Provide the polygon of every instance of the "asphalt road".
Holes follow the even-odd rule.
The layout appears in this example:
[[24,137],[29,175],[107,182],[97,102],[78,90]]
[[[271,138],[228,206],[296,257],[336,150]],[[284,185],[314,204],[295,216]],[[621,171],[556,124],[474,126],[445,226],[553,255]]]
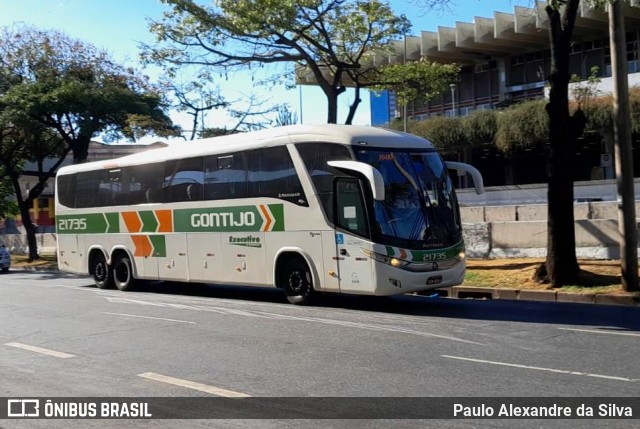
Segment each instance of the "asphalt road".
[[[388,298],[326,296],[314,308],[288,305],[280,291],[269,289],[154,283],[137,292],[104,291],[94,288],[90,279],[51,273],[31,273],[15,271],[0,278],[0,397],[153,397],[204,397],[208,396],[295,397],[640,397],[640,312],[637,308],[553,303],[461,300],[412,296]],[[638,427],[638,421],[594,420],[528,421],[498,420],[352,420],[347,422],[332,420],[227,420],[217,421],[215,427],[515,427]],[[105,420],[3,420],[0,428],[174,427],[176,420],[125,421]],[[187,420],[178,427],[211,427],[211,421]]]

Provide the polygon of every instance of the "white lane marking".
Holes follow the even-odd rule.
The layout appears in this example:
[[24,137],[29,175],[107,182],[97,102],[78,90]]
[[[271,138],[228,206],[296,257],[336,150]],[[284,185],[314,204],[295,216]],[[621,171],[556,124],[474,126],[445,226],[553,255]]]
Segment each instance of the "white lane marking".
[[41,354],[60,358],[65,359],[75,357],[75,355],[53,350],[25,344],[13,342],[9,342],[11,343],[6,343],[3,345],[12,347],[30,351]]
[[155,302],[125,298],[121,298],[105,297],[109,302],[133,304],[180,309],[211,312],[226,315],[232,315],[256,317],[270,319],[278,319],[302,321],[347,327],[375,331],[380,331],[400,333],[425,337],[437,338],[470,344],[483,346],[487,344],[477,342],[446,335],[420,331],[404,327],[370,324],[315,317],[305,317],[280,314],[254,310],[252,312],[221,307],[205,306],[199,306],[161,302]]
[[103,314],[113,315],[120,316],[137,318],[148,319],[167,321],[173,322],[184,323],[192,324],[196,324],[196,322],[180,320],[177,319],[163,318],[147,316],[135,315],[131,314],[119,313],[103,312]]
[[233,398],[237,398],[250,397],[250,395],[221,388],[196,382],[172,377],[151,372],[142,373],[137,375],[140,377],[170,384],[195,390],[219,396]]
[[311,317],[304,317],[285,315],[263,312],[259,312],[257,313],[268,315],[276,319],[285,319],[305,321],[333,325],[377,331],[381,331],[401,333],[426,337],[431,337],[466,343],[471,344],[484,346],[485,344],[445,335],[419,331],[408,328],[352,322],[321,318]]
[[229,309],[221,307],[203,306],[191,305],[175,303],[158,302],[112,297],[105,297],[109,302],[116,303],[135,304],[160,307],[187,310],[211,312],[226,315],[232,314],[244,316],[258,317],[263,318],[263,316],[256,315],[240,310]]
[[640,380],[622,377],[597,374],[574,371],[556,369],[532,366],[525,365],[492,361],[470,358],[446,355],[441,355],[442,357],[446,358],[466,361],[480,363],[503,366],[526,369],[558,373],[606,379],[629,382],[636,382]]
[[557,329],[571,331],[588,333],[603,334],[616,335],[629,336],[640,337],[640,334],[636,333],[624,332],[609,331],[599,330],[584,329],[570,328],[559,328]]

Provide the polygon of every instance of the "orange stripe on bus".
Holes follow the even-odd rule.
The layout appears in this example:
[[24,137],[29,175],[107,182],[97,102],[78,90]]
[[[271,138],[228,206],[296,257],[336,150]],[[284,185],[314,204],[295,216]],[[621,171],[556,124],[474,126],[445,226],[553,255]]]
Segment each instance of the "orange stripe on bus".
[[142,235],[132,235],[131,237],[135,247],[134,257],[142,257],[151,256],[152,252],[153,252],[153,248],[149,239],[148,236]]
[[129,233],[136,233],[141,231],[142,223],[137,213],[138,212],[124,212],[121,213],[127,229]]
[[173,232],[172,217],[172,210],[156,210],[155,213],[156,217],[158,220],[159,224],[157,232],[163,232],[167,233],[169,232]]
[[264,205],[261,205],[259,206],[262,213],[264,215],[266,219],[266,223],[262,230],[263,231],[269,231],[269,227],[271,226],[272,222],[271,216],[270,215],[268,211]]

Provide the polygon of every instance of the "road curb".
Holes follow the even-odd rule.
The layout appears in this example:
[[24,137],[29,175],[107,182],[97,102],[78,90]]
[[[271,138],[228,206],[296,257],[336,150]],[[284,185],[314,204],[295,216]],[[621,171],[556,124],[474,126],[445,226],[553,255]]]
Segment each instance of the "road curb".
[[443,296],[460,299],[466,299],[470,298],[479,299],[531,301],[590,304],[631,306],[640,306],[640,293],[636,292],[632,293],[610,294],[574,293],[563,292],[552,290],[494,288],[473,286],[454,286],[442,289]]

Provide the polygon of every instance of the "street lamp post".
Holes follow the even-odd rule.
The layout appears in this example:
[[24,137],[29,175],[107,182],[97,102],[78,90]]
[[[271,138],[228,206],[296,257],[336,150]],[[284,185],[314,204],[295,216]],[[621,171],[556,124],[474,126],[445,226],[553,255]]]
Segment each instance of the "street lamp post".
[[456,105],[455,98],[456,84],[454,83],[452,83],[448,86],[450,86],[452,102],[452,116],[455,117],[457,116]]

